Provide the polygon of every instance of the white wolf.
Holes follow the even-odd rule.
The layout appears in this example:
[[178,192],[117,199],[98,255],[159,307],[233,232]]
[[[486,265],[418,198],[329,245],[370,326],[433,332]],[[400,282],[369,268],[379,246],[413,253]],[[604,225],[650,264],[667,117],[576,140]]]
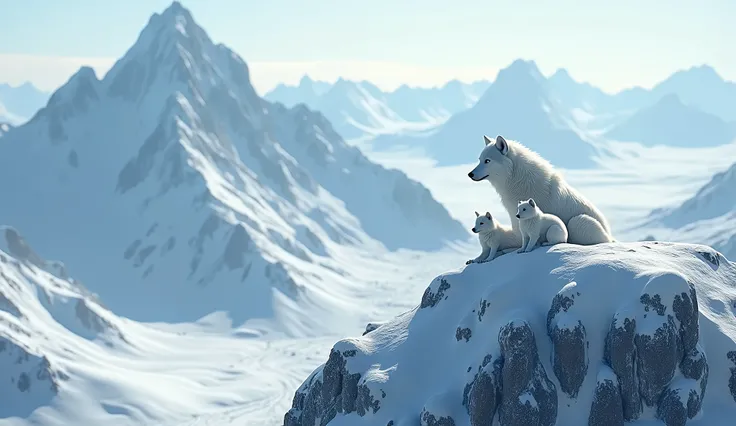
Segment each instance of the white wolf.
[[508,141],[500,135],[493,141],[484,135],[485,146],[479,157],[479,164],[467,175],[474,181],[489,180],[499,195],[512,223],[513,230],[518,233],[518,221],[514,220],[518,201],[533,198],[541,209],[560,218],[566,225],[569,233],[568,242],[580,245],[590,245],[613,241],[608,223],[602,213],[588,200],[568,184],[564,180],[554,169],[551,164],[536,153],[516,141]]
[[560,218],[554,215],[542,212],[532,197],[526,201],[520,201],[517,208],[516,216],[519,221],[519,227],[522,238],[522,243],[518,253],[529,252],[536,248],[539,243],[544,246],[553,245],[567,242],[568,236],[567,228]]
[[472,232],[477,233],[482,250],[481,254],[477,258],[466,261],[466,265],[472,263],[482,263],[493,260],[498,255],[505,254],[519,247],[519,238],[512,228],[505,227],[493,218],[489,212],[482,216],[475,212],[476,216],[475,226],[472,228]]

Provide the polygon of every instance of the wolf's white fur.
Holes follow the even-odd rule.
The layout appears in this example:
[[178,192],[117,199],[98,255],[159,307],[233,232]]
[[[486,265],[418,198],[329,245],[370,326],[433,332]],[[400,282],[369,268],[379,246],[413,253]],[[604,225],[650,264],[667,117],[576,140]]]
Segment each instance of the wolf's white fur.
[[486,145],[479,157],[479,164],[467,175],[475,181],[489,180],[499,195],[512,223],[513,230],[518,233],[518,222],[514,218],[519,200],[534,199],[543,211],[559,217],[566,225],[569,233],[568,240],[572,244],[589,245],[613,241],[610,228],[603,214],[588,200],[567,183],[554,169],[552,165],[539,155],[516,141],[508,141],[500,135],[494,141],[484,136]]
[[545,246],[568,242],[568,231],[563,221],[557,216],[543,212],[538,206],[532,198],[528,200],[519,202],[516,215],[518,219],[522,242],[521,247],[517,253],[529,252],[536,248],[540,243]]
[[481,254],[476,258],[467,261],[466,264],[475,263],[482,263],[493,260],[496,257],[514,250],[520,246],[518,235],[510,228],[502,225],[488,212],[482,216],[475,212],[476,216],[475,226],[471,230],[478,234],[479,240],[482,250]]

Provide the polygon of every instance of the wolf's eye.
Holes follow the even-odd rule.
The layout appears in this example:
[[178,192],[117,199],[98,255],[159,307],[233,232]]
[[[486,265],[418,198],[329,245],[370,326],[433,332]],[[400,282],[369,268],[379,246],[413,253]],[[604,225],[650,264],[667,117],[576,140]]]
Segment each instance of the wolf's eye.
[[487,164],[488,163],[490,163],[490,161],[491,160],[487,159],[483,162]]
[[523,211],[526,211],[526,208],[523,208]]
[[480,221],[480,225],[483,225],[485,223],[481,222]]

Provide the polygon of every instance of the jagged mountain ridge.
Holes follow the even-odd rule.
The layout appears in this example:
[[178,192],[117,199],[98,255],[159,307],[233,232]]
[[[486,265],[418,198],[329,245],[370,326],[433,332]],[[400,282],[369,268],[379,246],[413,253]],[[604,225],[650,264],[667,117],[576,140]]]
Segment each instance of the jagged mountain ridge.
[[474,163],[483,146],[482,139],[483,134],[494,136],[500,134],[510,139],[516,140],[536,151],[558,167],[578,168],[594,165],[593,158],[596,152],[594,147],[573,130],[573,119],[568,110],[550,91],[547,81],[533,61],[516,60],[509,66],[501,70],[495,80],[472,107],[454,115],[430,134],[418,136],[393,136],[376,139],[374,144],[379,150],[397,145],[421,147],[442,166]]
[[477,100],[490,83],[485,80],[467,84],[454,80],[440,87],[431,88],[411,87],[403,85],[392,91],[383,91],[368,81],[351,81],[341,78],[333,84],[313,80],[306,76],[300,80],[299,86],[279,85],[263,97],[290,106],[303,103],[325,115],[344,138],[355,139],[390,134],[396,134],[428,131],[447,120],[452,115],[471,107]]
[[732,106],[736,101],[736,83],[724,79],[709,65],[700,65],[677,71],[650,89],[639,87],[633,87],[614,93],[608,93],[588,83],[576,81],[565,69],[560,69],[549,78],[550,85],[555,95],[571,108],[577,108],[596,115],[621,115],[625,117],[640,109],[653,106],[669,95],[675,95],[686,105],[729,122],[736,121],[736,113]]
[[357,149],[347,146],[323,116],[300,105],[291,109],[259,99],[250,83],[246,63],[224,45],[215,45],[177,1],[164,12],[153,16],[132,47],[100,81],[90,67],[81,68],[28,123],[5,136],[0,151],[0,187],[6,195],[0,221],[13,224],[40,250],[62,259],[85,281],[107,284],[95,290],[116,313],[147,320],[166,321],[192,320],[216,310],[229,311],[236,321],[257,317],[278,317],[303,331],[313,326],[292,318],[294,300],[305,298],[309,304],[330,306],[328,302],[304,291],[309,285],[326,288],[326,283],[344,280],[344,274],[330,258],[345,244],[388,249],[440,247],[442,241],[466,237],[467,233],[432,197],[428,190],[404,175],[369,162]]

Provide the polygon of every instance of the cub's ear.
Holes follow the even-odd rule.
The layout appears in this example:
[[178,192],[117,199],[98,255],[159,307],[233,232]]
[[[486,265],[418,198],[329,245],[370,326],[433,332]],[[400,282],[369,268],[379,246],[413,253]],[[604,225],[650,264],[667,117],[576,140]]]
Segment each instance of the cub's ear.
[[485,135],[483,136],[486,147],[487,146],[495,142]]
[[475,213],[476,217],[479,217],[480,216],[478,212],[476,210]]
[[520,205],[525,202],[521,200],[519,201],[518,201],[517,205]]
[[531,207],[534,208],[536,207],[536,204],[534,200],[532,199],[534,198],[530,198],[528,201]]
[[490,220],[491,219],[491,215],[490,212],[486,212],[485,217]]
[[500,135],[499,134],[496,138],[495,145],[498,150],[505,156],[508,152],[508,144],[504,137]]

